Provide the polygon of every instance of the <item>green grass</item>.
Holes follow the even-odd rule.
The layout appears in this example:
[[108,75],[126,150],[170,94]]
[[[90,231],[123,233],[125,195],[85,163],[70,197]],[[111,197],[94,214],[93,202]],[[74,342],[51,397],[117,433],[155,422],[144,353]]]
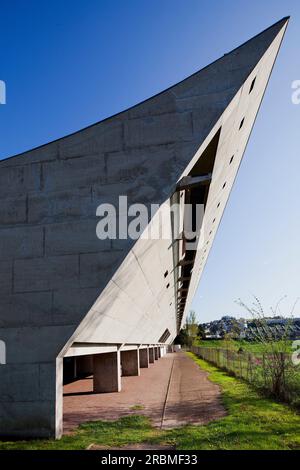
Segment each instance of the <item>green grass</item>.
[[105,447],[120,446],[132,443],[137,443],[147,441],[155,438],[159,431],[151,427],[149,421],[146,417],[139,415],[131,415],[115,421],[100,421],[84,423],[78,429],[74,435],[63,436],[60,440],[34,440],[28,441],[0,442],[0,450],[5,449],[14,450],[12,449],[31,450],[58,450],[62,449],[67,450],[80,450],[85,449],[91,444],[97,444]]
[[[199,449],[209,448],[216,449],[272,449],[276,450],[283,449],[300,449],[300,416],[291,408],[285,405],[263,397],[246,383],[231,376],[189,353],[201,368],[207,371],[211,380],[221,386],[223,401],[229,416],[201,428],[197,427],[195,435],[200,444]],[[192,449],[196,449],[195,442],[191,441]]]
[[91,444],[101,445],[105,448],[145,442],[153,444],[166,444],[175,445],[178,450],[249,449],[272,449],[276,450],[285,449],[300,449],[300,417],[295,411],[287,406],[262,397],[247,384],[231,376],[191,354],[187,354],[203,369],[209,373],[209,379],[220,385],[222,392],[222,398],[228,413],[226,417],[203,426],[187,426],[171,430],[163,431],[152,427],[148,419],[141,415],[133,415],[111,422],[100,421],[87,423],[80,426],[73,436],[64,436],[60,441],[48,440],[40,440],[9,442],[0,442],[0,449],[85,449]]
[[135,410],[135,411],[144,409],[144,406],[139,404],[135,405],[134,405],[130,407],[131,410]]
[[[255,353],[260,353],[264,352],[264,344],[257,342],[251,342],[243,340],[215,340],[198,340],[196,346],[212,348],[218,348],[229,349],[237,351],[241,348],[245,351]],[[288,341],[288,352],[292,352],[292,341]],[[278,345],[280,346],[281,341],[278,341]],[[285,349],[284,346],[283,344],[283,349]]]

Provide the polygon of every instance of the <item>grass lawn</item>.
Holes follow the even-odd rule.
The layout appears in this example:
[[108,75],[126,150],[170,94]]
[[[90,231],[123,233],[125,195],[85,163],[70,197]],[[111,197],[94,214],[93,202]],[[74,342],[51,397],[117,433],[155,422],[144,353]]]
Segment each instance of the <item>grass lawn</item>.
[[192,354],[188,353],[196,362],[202,368],[208,372],[210,380],[220,385],[224,404],[228,412],[228,416],[204,426],[187,426],[171,430],[162,431],[151,426],[147,418],[141,415],[124,417],[117,421],[109,422],[100,421],[87,423],[80,426],[73,436],[64,436],[60,441],[48,440],[40,440],[9,442],[0,442],[0,449],[85,449],[92,443],[105,447],[120,446],[128,444],[145,442],[153,444],[166,444],[175,445],[178,450],[249,449],[300,449],[300,417],[292,408],[260,396],[257,392],[244,382],[230,376]]
[[[208,340],[199,340],[196,345],[201,347],[216,348],[230,349],[236,351],[240,348],[247,352],[256,353],[260,353],[264,352],[264,347],[262,343],[256,342],[251,342],[243,340],[234,340],[210,339]],[[288,352],[293,352],[292,345],[292,341],[288,341]],[[282,344],[278,340],[278,345]]]

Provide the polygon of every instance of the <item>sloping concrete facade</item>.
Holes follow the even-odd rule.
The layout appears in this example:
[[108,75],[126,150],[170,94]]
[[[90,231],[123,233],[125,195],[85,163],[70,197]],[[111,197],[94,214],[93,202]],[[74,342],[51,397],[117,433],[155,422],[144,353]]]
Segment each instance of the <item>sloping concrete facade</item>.
[[[0,435],[29,436],[60,436],[62,429],[62,361],[65,356],[114,352],[172,343],[191,303],[231,189],[287,25],[287,19],[283,19],[257,36],[175,86],[132,108],[83,130],[33,150],[0,162],[0,339],[6,343],[7,363],[0,366]],[[134,241],[130,239],[99,240],[96,235],[96,209],[102,203],[118,204],[119,195],[127,195],[129,204],[164,204],[149,222],[154,225],[161,219],[172,228],[169,207],[171,201],[190,198],[205,205],[201,247],[191,254],[185,253],[182,240],[166,239]],[[190,190],[178,185],[186,176],[190,180],[211,173],[211,180],[205,191]]]

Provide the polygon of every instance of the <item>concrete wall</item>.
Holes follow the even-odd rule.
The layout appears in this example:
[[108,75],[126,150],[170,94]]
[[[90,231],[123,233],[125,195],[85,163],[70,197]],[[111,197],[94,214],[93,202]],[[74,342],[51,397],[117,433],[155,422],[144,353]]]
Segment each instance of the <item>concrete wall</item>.
[[[173,260],[166,243],[136,244],[129,240],[101,241],[96,238],[96,208],[102,202],[115,204],[119,195],[127,195],[130,203],[161,203],[168,200],[177,181],[199,157],[196,153],[217,123],[228,118],[223,112],[239,91],[278,33],[265,74],[262,78],[254,109],[258,106],[282,36],[285,23],[281,23],[172,88],[131,109],[79,132],[31,151],[0,162],[0,339],[6,342],[8,364],[0,366],[0,435],[47,436],[59,435],[61,428],[61,358],[74,340],[114,343],[156,343],[167,327],[171,333],[168,343],[176,336],[176,319],[173,287],[167,292],[164,274],[166,269],[171,273]],[[129,272],[138,274],[124,287]],[[228,140],[224,133],[224,147]]]

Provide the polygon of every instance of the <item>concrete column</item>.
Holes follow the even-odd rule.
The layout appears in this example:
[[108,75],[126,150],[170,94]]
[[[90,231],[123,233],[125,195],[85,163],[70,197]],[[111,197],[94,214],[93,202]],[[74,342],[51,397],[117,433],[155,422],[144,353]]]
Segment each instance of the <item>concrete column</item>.
[[[55,365],[55,372],[56,370],[55,377],[55,420],[51,415],[51,428],[54,424],[55,429],[54,432],[54,437],[57,439],[61,438],[63,431],[63,358],[57,357]],[[42,419],[45,419],[44,415]],[[47,391],[49,392],[49,388]],[[53,382],[53,377],[52,380]],[[52,408],[52,403],[51,406]]]
[[160,349],[160,353],[161,357],[164,357],[165,353],[164,355],[164,347],[161,346]]
[[149,361],[150,365],[152,362],[153,364],[155,359],[154,356],[154,349],[153,347],[149,347],[148,349],[149,355]]
[[144,349],[139,349],[139,354],[140,368],[148,368],[149,366],[149,353],[148,348],[142,348]]
[[93,355],[93,368],[94,372],[93,381],[94,392],[97,393],[113,392],[117,392],[121,391],[121,376],[120,357],[120,353],[118,350],[117,352],[98,354]]
[[139,352],[137,348],[134,350],[122,351],[121,353],[122,375],[125,376],[139,376],[140,374]]
[[74,357],[74,377],[76,380],[77,376],[77,359],[78,358]]
[[155,360],[158,360],[159,358],[158,347],[154,347],[154,356]]

